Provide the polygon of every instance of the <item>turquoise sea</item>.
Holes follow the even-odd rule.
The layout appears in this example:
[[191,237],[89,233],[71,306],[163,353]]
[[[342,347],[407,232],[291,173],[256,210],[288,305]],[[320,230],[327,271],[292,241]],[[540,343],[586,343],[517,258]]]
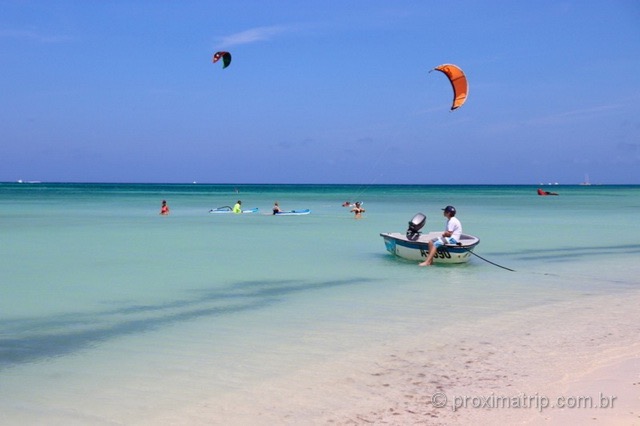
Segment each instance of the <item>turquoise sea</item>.
[[[284,375],[354,351],[411,337],[413,333],[465,326],[480,319],[567,300],[640,291],[640,228],[636,223],[640,208],[640,186],[546,186],[560,196],[538,197],[535,186],[266,185],[207,185],[2,183],[0,191],[0,424],[141,424],[158,410],[177,409],[205,398],[258,386],[263,380]],[[473,257],[467,265],[422,267],[387,254],[380,232],[404,232],[411,217],[420,211],[429,217],[423,231],[444,229],[443,207],[454,204],[465,232],[481,238],[475,253],[514,272]],[[259,214],[208,214],[211,208],[233,204],[240,199],[245,208],[259,207]],[[269,213],[276,199],[284,210],[310,208],[310,215],[275,217]],[[365,216],[357,221],[342,202],[363,200]],[[161,200],[167,200],[172,214],[159,216]]]

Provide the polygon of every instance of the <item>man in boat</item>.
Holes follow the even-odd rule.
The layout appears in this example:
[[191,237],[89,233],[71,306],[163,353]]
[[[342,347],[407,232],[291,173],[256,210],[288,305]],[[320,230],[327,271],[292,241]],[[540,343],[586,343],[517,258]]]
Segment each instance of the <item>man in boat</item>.
[[432,240],[428,242],[429,252],[425,261],[419,264],[419,266],[428,266],[432,265],[433,260],[438,248],[446,244],[456,244],[460,239],[462,232],[462,226],[460,221],[455,217],[456,213],[455,207],[448,205],[443,210],[443,214],[447,219],[445,230],[441,237]]
[[240,200],[239,199],[235,205],[234,204],[233,210],[232,208],[233,213],[239,214],[243,212],[242,211],[241,204],[242,204]]

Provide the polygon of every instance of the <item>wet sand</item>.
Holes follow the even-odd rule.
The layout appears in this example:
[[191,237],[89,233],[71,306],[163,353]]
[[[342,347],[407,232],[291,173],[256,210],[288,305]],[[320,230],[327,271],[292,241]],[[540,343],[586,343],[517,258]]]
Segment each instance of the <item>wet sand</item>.
[[192,406],[170,412],[160,413],[148,423],[193,424],[422,424],[435,425],[468,424],[542,424],[546,425],[585,424],[627,425],[640,424],[640,309],[640,292],[621,295],[583,297],[575,302],[563,302],[500,315],[468,326],[428,331],[424,335],[388,342],[315,365],[237,392],[196,402]]

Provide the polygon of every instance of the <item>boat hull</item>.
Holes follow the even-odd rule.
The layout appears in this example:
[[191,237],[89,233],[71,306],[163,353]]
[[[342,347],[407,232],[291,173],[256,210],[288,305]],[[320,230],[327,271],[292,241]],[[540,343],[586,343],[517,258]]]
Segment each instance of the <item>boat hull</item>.
[[[441,236],[442,232],[432,232],[427,234],[422,234],[416,239],[409,240],[405,234],[397,233],[381,233],[380,236],[383,237],[386,249],[390,253],[403,259],[415,261],[424,261],[428,255],[429,249],[428,242]],[[458,245],[446,245],[439,248],[433,260],[434,263],[445,264],[456,264],[468,262],[472,255],[471,253],[475,247],[479,244],[480,240],[476,237],[469,235],[463,234]]]

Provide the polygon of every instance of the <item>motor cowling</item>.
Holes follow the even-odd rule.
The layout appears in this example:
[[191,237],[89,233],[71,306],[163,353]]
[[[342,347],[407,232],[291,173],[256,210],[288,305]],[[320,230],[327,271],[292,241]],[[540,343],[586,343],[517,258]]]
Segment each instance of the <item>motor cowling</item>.
[[408,223],[408,228],[406,233],[407,239],[414,240],[418,238],[420,234],[420,230],[423,228],[426,223],[426,219],[427,219],[425,215],[421,213],[417,213]]

